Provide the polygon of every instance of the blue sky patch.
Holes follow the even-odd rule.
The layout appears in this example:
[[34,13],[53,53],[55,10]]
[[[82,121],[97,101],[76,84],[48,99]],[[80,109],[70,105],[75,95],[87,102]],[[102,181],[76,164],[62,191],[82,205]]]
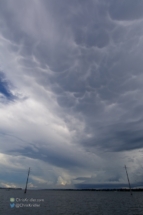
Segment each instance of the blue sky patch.
[[6,79],[4,74],[1,72],[0,73],[0,93],[3,94],[4,97],[9,100],[13,100],[14,99],[14,95],[12,94],[10,90],[9,83]]

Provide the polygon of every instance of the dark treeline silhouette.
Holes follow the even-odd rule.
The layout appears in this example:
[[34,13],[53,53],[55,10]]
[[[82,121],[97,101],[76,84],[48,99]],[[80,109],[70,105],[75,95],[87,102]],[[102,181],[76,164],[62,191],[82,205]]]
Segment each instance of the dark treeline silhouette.
[[9,187],[11,188],[0,187],[0,189],[11,190],[22,190],[22,188],[17,188]]
[[[127,188],[110,189],[106,188],[107,189],[42,189],[40,190],[47,191],[49,190],[50,192],[51,190],[54,191],[125,191],[129,192],[131,190]],[[143,191],[143,188],[134,188],[133,187],[132,192],[137,191]]]

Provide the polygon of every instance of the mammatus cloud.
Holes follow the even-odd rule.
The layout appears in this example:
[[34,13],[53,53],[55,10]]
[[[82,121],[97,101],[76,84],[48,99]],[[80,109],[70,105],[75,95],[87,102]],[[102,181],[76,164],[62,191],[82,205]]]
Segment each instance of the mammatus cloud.
[[[52,1],[39,0],[25,1],[13,0],[9,2],[1,1],[0,6],[0,105],[0,128],[1,186],[24,186],[28,167],[32,169],[30,183],[30,188],[80,187],[96,185],[100,183],[105,184],[126,184],[126,178],[123,168],[125,163],[128,167],[131,179],[134,184],[140,183],[142,175],[141,170],[143,139],[142,131],[143,121],[142,96],[143,88],[142,84],[143,78],[142,71],[143,67],[142,54],[143,15],[142,10],[142,1],[103,1],[94,0],[84,1]],[[16,175],[21,171],[21,176]]]
[[111,15],[112,19],[121,20],[129,20],[129,21],[143,18],[143,12],[141,8],[143,7],[143,2],[141,0],[137,0],[136,2],[132,0],[131,0],[124,1],[126,0],[120,0],[122,1],[114,0],[116,1],[111,1],[109,9],[109,14]]

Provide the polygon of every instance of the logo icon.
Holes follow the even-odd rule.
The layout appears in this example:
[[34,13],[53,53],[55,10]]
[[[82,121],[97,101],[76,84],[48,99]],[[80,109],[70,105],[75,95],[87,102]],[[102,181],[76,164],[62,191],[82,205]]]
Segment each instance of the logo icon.
[[13,208],[14,208],[15,204],[14,201],[15,203],[15,198],[10,198],[10,207]]
[[10,198],[10,202],[14,202],[15,200],[15,198]]
[[13,203],[11,203],[10,206],[12,208],[14,208],[15,204]]

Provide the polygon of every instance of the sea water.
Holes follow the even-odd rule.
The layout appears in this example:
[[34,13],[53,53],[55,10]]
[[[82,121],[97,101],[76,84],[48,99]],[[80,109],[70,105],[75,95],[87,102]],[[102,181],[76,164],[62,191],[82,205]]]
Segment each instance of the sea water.
[[52,191],[48,190],[42,191],[29,191],[29,189],[25,195],[23,190],[9,190],[9,191],[0,189],[0,215],[60,215],[117,215],[115,214],[122,215],[143,215],[143,192],[134,192],[132,197],[129,192],[124,192],[102,191]]

